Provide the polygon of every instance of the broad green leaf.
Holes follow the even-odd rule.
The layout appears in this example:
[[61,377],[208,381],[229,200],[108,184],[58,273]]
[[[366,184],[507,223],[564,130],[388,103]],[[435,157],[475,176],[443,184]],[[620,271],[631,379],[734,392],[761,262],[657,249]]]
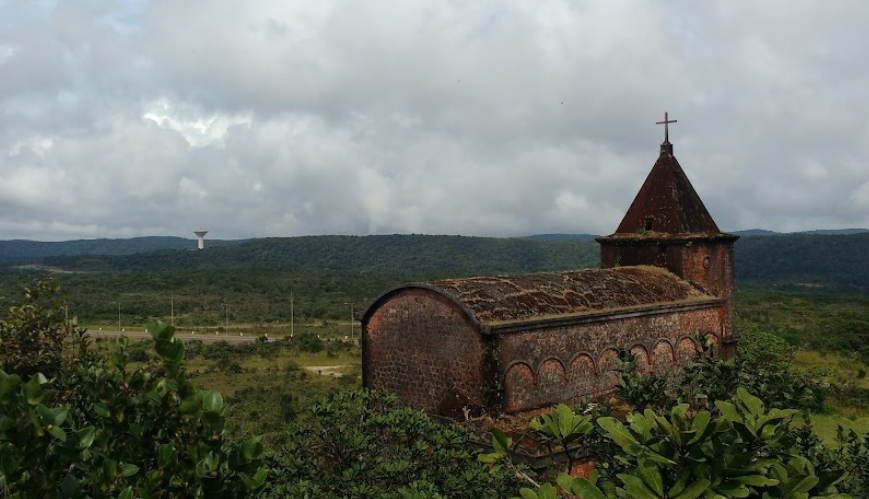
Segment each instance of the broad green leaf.
[[174,357],[175,353],[175,342],[165,339],[160,338],[155,341],[155,350],[160,356],[164,361],[170,360]]
[[720,410],[722,414],[728,421],[735,422],[741,422],[743,418],[739,415],[738,411],[734,405],[728,402],[720,401],[715,401],[716,407]]
[[654,462],[647,457],[642,457],[639,461],[638,470],[640,477],[649,489],[657,496],[663,496],[664,492],[663,487],[663,480],[660,471]]
[[120,473],[122,477],[129,477],[135,475],[139,471],[139,467],[135,465],[131,464],[125,464],[120,466]]
[[175,331],[174,325],[173,327],[161,322],[149,324],[147,327],[148,332],[151,334],[155,341],[160,340],[170,340],[174,337]]
[[633,456],[643,456],[657,463],[674,466],[678,463],[654,451],[650,448],[637,444],[632,444],[623,448],[624,451]]
[[103,463],[103,475],[105,480],[109,482],[114,481],[114,480],[118,473],[117,468],[117,462],[111,459],[106,459]]
[[699,440],[703,435],[711,419],[711,413],[702,409],[696,415],[692,423],[692,431],[696,432],[693,438],[688,441],[688,444],[692,444]]
[[24,392],[27,403],[32,406],[38,405],[45,398],[45,392],[43,388],[36,379],[31,379],[24,385]]
[[715,487],[716,491],[727,496],[727,497],[739,499],[746,498],[751,495],[751,490],[746,485],[734,480],[729,480],[720,484]]
[[49,409],[50,419],[49,423],[55,426],[60,426],[66,419],[68,413],[68,409],[64,408]]
[[538,490],[538,494],[537,495],[539,499],[558,499],[558,492],[556,488],[552,485],[548,483],[544,483]]
[[[606,499],[606,495],[595,485],[590,481],[580,477],[573,478],[568,487],[563,486],[559,480],[559,484],[565,490],[583,499]],[[567,475],[562,475],[558,478],[560,479],[563,476],[567,477]]]
[[817,476],[807,476],[800,481],[790,492],[793,493],[802,493],[807,492],[817,485],[820,480]]
[[179,407],[179,411],[183,414],[188,415],[196,413],[199,409],[201,403],[199,397],[195,396],[191,396],[183,400],[182,401]]
[[624,483],[625,489],[633,499],[659,499],[659,497],[649,490],[641,479],[632,475],[620,474],[618,476],[622,481]]
[[748,391],[741,387],[737,388],[737,396],[754,416],[760,416],[763,412],[763,404],[760,399],[750,394]]
[[65,442],[67,438],[66,434],[60,426],[52,426],[46,431],[54,437],[62,442]]
[[92,444],[94,440],[95,436],[95,431],[94,427],[87,427],[81,429],[76,432],[76,436],[78,440],[79,444],[79,448],[84,449],[89,448]]
[[492,440],[493,447],[495,451],[501,454],[505,454],[509,452],[512,442],[510,438],[501,430],[497,428],[492,428],[491,431],[493,439]]
[[744,467],[743,470],[746,471],[757,471],[766,469],[774,465],[780,461],[775,458],[764,458],[766,459],[761,459]]
[[614,418],[610,417],[604,417],[597,420],[598,425],[606,431],[614,442],[621,447],[625,447],[631,444],[640,444],[631,433],[623,424]]
[[220,412],[223,408],[223,399],[220,392],[213,390],[205,390],[200,392],[202,400],[202,406],[204,411],[211,412]]
[[171,364],[179,364],[183,361],[186,350],[182,341],[177,340],[173,342],[173,350],[166,360],[168,362]]
[[574,478],[564,473],[560,473],[556,478],[556,482],[560,488],[566,491],[570,491],[572,486]]
[[125,489],[119,494],[118,499],[133,499],[133,491],[132,487],[128,487]]
[[165,467],[169,465],[173,460],[175,449],[172,444],[161,444],[158,449],[158,466]]
[[496,453],[490,454],[482,454],[478,456],[478,461],[484,463],[489,464],[497,462],[500,458],[500,454]]
[[262,453],[263,447],[260,437],[253,437],[250,441],[246,442],[242,445],[242,452],[247,461],[249,462],[257,458]]
[[111,413],[107,405],[100,402],[94,403],[94,411],[100,416],[107,418],[111,416]]
[[520,495],[521,495],[523,499],[539,499],[539,497],[537,493],[531,489],[527,488],[521,488],[520,491]]
[[712,483],[706,479],[702,479],[686,487],[677,495],[672,497],[675,499],[694,499],[704,493]]
[[555,411],[555,415],[557,416],[559,428],[559,436],[562,438],[567,437],[572,432],[574,425],[573,425],[575,413],[565,404],[559,404]]

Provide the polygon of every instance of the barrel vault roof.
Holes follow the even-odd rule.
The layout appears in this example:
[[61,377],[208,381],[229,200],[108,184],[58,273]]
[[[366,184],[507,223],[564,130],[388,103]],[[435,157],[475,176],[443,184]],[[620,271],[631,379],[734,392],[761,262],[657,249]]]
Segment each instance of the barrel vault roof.
[[715,299],[711,295],[664,269],[648,266],[636,266],[611,269],[529,274],[509,276],[448,279],[425,283],[425,287],[435,290],[456,301],[473,314],[480,323],[489,324],[548,319],[648,306]]

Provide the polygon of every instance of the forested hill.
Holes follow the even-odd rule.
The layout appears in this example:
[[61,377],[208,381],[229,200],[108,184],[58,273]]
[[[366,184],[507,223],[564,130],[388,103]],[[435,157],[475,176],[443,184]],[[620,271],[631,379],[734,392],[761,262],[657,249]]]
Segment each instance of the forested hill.
[[[251,239],[224,246],[211,240],[204,251],[190,251],[192,241],[176,238],[185,250],[166,250],[137,254],[52,256],[39,259],[47,267],[76,271],[159,271],[213,269],[264,269],[287,270],[295,269],[349,271],[413,278],[505,274],[554,270],[593,268],[599,265],[599,248],[594,240],[541,240],[529,238],[489,238],[456,236],[389,235],[385,236],[313,236],[286,238]],[[744,236],[736,243],[737,280],[740,286],[774,286],[794,289],[869,292],[869,233],[842,235],[804,234]],[[136,242],[140,249],[145,249],[152,238],[140,238]],[[87,242],[81,241],[77,250],[85,252]]]
[[738,284],[742,286],[775,286],[798,289],[869,292],[869,233],[859,233],[847,235],[826,235],[805,233],[755,237],[743,237],[736,244],[736,267]]
[[[149,236],[121,239],[96,239],[53,242],[22,240],[0,240],[0,265],[38,263],[49,257],[60,256],[93,255],[128,255],[151,252],[158,250],[173,250],[196,249],[196,241],[179,237],[159,236]],[[236,244],[238,241],[216,240],[208,240],[208,246],[222,246]]]
[[251,239],[232,246],[207,248],[203,251],[163,251],[127,256],[68,256],[47,258],[43,262],[48,266],[68,270],[125,270],[218,269],[317,269],[362,271],[381,274],[425,277],[505,274],[553,270],[593,268],[599,266],[599,250],[596,242],[579,240],[551,241],[522,238],[498,238],[416,235],[381,235],[375,236],[307,236],[303,237]]

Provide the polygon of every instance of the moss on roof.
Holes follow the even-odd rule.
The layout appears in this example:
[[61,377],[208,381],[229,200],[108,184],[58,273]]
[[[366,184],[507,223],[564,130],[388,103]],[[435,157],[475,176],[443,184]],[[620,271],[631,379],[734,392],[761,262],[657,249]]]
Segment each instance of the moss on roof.
[[529,274],[512,276],[484,277],[439,280],[427,284],[467,307],[481,323],[488,324],[529,320],[603,312],[636,307],[710,299],[714,297],[664,269],[648,266],[634,266],[611,269]]

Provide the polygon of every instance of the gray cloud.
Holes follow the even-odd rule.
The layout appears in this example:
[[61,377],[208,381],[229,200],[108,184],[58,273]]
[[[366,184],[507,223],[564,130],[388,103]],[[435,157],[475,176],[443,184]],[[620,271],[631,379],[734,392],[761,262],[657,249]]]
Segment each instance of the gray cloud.
[[520,1],[448,2],[264,2],[137,0],[109,2],[0,2],[0,212],[0,238],[58,239],[153,234],[187,235],[196,228],[208,228],[214,237],[396,232],[518,235],[539,232],[612,232],[654,161],[663,130],[653,125],[667,109],[679,122],[670,130],[676,154],[722,229],[761,227],[784,231],[829,227],[869,226],[869,180],[865,159],[869,153],[869,68],[860,58],[869,48],[862,24],[869,7],[849,2],[776,1],[758,5],[740,1],[694,2]]

